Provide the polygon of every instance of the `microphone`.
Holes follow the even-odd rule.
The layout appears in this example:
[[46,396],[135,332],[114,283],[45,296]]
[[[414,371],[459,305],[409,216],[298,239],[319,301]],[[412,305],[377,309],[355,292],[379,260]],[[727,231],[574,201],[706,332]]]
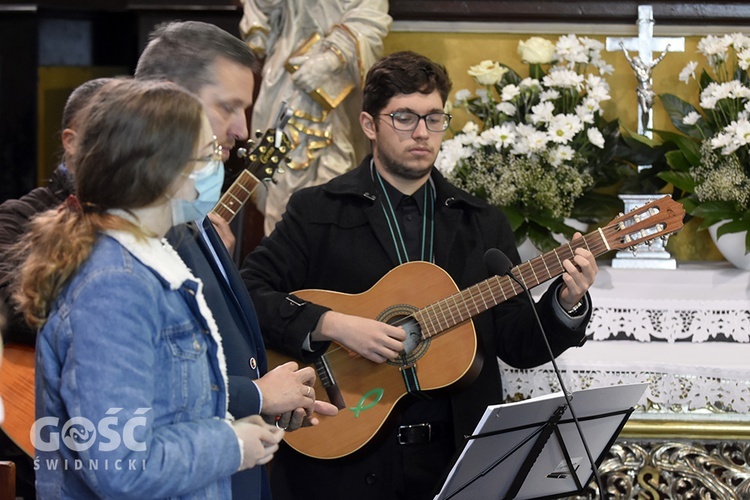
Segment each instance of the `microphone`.
[[[536,304],[529,290],[524,283],[515,276],[512,272],[513,265],[511,261],[504,252],[496,248],[491,248],[486,251],[484,255],[484,262],[487,269],[491,274],[501,276],[507,276],[517,283],[526,293],[539,328],[541,332],[555,372],[556,376],[561,388],[563,396],[567,404],[593,471],[599,492],[600,498],[604,498],[604,493],[603,484],[599,475],[598,469],[593,459],[588,445],[573,407],[571,398],[566,388],[561,374],[558,367],[546,333],[544,329],[536,308]],[[570,471],[572,475],[575,471]]]
[[513,266],[512,263],[505,253],[496,248],[491,248],[484,253],[484,262],[488,270],[491,274],[501,276],[509,274]]

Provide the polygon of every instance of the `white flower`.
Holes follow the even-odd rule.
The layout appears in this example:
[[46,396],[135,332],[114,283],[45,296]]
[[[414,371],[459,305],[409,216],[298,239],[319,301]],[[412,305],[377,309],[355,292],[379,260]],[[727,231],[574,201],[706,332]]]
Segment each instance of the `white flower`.
[[443,141],[441,148],[435,163],[435,167],[444,175],[450,175],[454,170],[456,165],[462,160],[471,157],[474,153],[474,148],[466,147],[459,141],[454,138],[449,140]]
[[702,108],[707,109],[714,109],[717,102],[719,98],[717,96],[719,92],[719,86],[716,82],[712,82],[707,85],[701,93],[700,98],[700,104]]
[[549,158],[550,164],[555,167],[559,166],[565,162],[574,158],[575,152],[570,146],[566,145],[561,145],[552,149],[549,154]]
[[722,148],[722,155],[728,155],[734,152],[740,147],[740,143],[736,139],[735,135],[731,133],[720,133],[713,137],[710,142],[713,149],[717,149]]
[[592,63],[599,71],[601,75],[606,75],[614,73],[614,66],[611,65],[602,60],[597,61],[592,61]]
[[731,44],[734,48],[736,52],[740,52],[750,48],[750,37],[742,33],[734,33],[729,35],[732,41]]
[[715,68],[720,64],[727,60],[728,50],[733,40],[727,35],[721,37],[717,37],[712,35],[708,35],[701,40],[698,45],[698,51],[707,57],[710,65]]
[[556,45],[556,50],[557,58],[567,62],[570,64],[583,63],[588,63],[588,51],[574,34],[560,36]]
[[463,134],[477,134],[479,130],[479,128],[478,124],[472,121],[467,121],[464,126],[462,130]]
[[684,116],[682,120],[683,124],[692,126],[696,124],[701,117],[701,115],[695,111],[691,111],[691,112]]
[[571,114],[557,114],[549,123],[548,130],[551,141],[560,144],[564,144],[570,142],[577,133],[583,129],[583,123],[579,117]]
[[596,128],[591,127],[587,129],[587,136],[590,143],[599,148],[603,149],[605,145],[605,140],[601,132]]
[[481,85],[493,85],[500,81],[504,74],[508,72],[508,69],[502,66],[497,62],[489,60],[483,60],[479,65],[471,66],[468,71],[468,74],[473,77]]
[[541,85],[538,79],[527,77],[522,80],[519,84],[519,88],[522,90],[526,90],[537,91],[541,90]]
[[530,152],[538,152],[544,150],[547,144],[548,140],[548,135],[541,131],[533,131],[529,136],[525,138]]
[[532,107],[532,114],[530,115],[530,119],[532,123],[547,123],[552,120],[554,112],[554,103],[547,101],[546,102],[542,102]]
[[552,62],[555,51],[555,45],[550,41],[541,37],[532,37],[527,40],[519,42],[518,47],[518,53],[523,61],[529,64],[548,64]]
[[506,122],[501,125],[495,126],[483,132],[480,136],[481,143],[487,145],[493,145],[498,150],[509,147],[515,140],[516,135],[514,129],[515,128],[512,123]]
[[589,88],[586,94],[586,99],[591,100],[595,100],[598,102],[604,101],[610,99],[609,86],[605,83],[590,87]]
[[695,79],[696,77],[695,72],[698,65],[697,61],[690,61],[681,71],[678,76],[678,80],[688,84],[690,79]]
[[577,73],[575,71],[563,68],[560,68],[555,70],[551,70],[543,79],[543,84],[548,87],[571,88],[580,89],[584,79],[584,76]]
[[583,104],[577,106],[575,110],[576,114],[581,120],[583,123],[590,124],[594,124],[596,116],[595,113]]
[[750,141],[750,123],[745,119],[739,119],[731,124],[735,127],[733,127],[734,134],[738,143],[743,146],[747,145]]
[[507,84],[502,90],[501,97],[502,101],[508,102],[511,101],[520,94],[520,90],[518,86],[511,84]]
[[532,222],[538,217],[570,217],[576,200],[593,185],[604,160],[598,149],[606,147],[603,132],[597,126],[602,111],[601,102],[611,99],[609,86],[602,75],[613,70],[600,56],[604,46],[599,40],[570,34],[560,37],[554,45],[538,36],[519,43],[519,54],[527,64],[544,65],[545,76],[538,79],[518,73],[500,73],[499,67],[510,72],[514,71],[488,59],[469,69],[477,84],[474,98],[468,90],[456,91],[454,105],[469,112],[473,118],[453,139],[445,142],[435,167],[452,173],[450,181],[500,207],[516,207]]
[[515,115],[517,110],[516,106],[509,102],[503,102],[496,105],[496,109],[502,113],[506,115],[511,116]]
[[470,90],[466,89],[461,89],[456,92],[455,97],[455,103],[458,107],[459,106],[467,101],[471,98],[472,94]]
[[545,101],[549,101],[557,99],[561,96],[560,95],[559,91],[552,89],[548,89],[543,91],[540,93],[540,101],[544,102]]

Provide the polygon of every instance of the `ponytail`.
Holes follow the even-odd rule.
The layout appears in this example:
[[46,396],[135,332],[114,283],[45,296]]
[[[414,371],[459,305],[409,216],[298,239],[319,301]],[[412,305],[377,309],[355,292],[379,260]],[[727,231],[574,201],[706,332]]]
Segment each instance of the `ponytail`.
[[88,258],[98,237],[98,233],[104,230],[125,230],[140,235],[141,231],[133,223],[115,215],[99,211],[89,205],[85,210],[73,194],[58,209],[41,213],[31,220],[29,229],[19,243],[14,246],[12,254],[20,266],[15,285],[13,296],[29,325],[40,329],[44,324],[54,303],[64,286]]

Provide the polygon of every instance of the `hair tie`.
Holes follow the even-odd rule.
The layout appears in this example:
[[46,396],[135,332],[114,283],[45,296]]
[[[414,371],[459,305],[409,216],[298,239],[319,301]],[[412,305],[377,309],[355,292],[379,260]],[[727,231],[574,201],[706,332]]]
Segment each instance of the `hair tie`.
[[58,211],[59,212],[66,208],[70,210],[75,213],[82,214],[83,212],[83,208],[78,198],[74,194],[70,194],[59,208]]

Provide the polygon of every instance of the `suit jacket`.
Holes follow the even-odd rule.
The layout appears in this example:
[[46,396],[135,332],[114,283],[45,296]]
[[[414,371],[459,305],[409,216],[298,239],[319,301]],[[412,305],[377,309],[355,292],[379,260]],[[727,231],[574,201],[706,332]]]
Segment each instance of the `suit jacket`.
[[[267,358],[255,309],[233,261],[209,219],[205,218],[201,224],[216,254],[216,258],[194,223],[173,227],[166,237],[186,264],[203,283],[206,301],[214,316],[220,333],[225,353],[229,383],[229,412],[237,418],[260,413],[261,405],[261,394],[254,381],[267,372]],[[233,475],[232,483],[233,498],[255,499],[260,498],[270,499],[270,490],[265,467],[259,466]]]
[[[303,342],[327,308],[295,298],[291,292],[302,289],[324,289],[350,293],[360,293],[370,288],[387,272],[399,264],[395,248],[373,181],[369,156],[359,167],[321,186],[300,190],[291,197],[285,214],[273,233],[247,257],[242,267],[242,275],[256,305],[267,345],[301,359],[310,359],[328,347],[322,342],[313,354],[303,349]],[[527,297],[522,294],[473,318],[480,345],[485,355],[482,370],[474,382],[447,397],[437,395],[432,401],[445,403],[457,446],[462,443],[462,436],[470,434],[487,405],[503,402],[497,355],[512,366],[523,368],[544,364],[549,357]],[[483,261],[485,250],[498,247],[516,264],[520,263],[511,227],[504,215],[494,207],[453,186],[434,169],[431,179],[435,187],[435,263],[447,271],[461,290],[490,277]],[[348,462],[352,468],[344,471],[336,461],[311,461],[305,457],[279,452],[274,460],[274,469],[289,475],[288,481],[272,478],[275,498],[294,498],[295,494],[281,494],[295,477],[303,485],[318,478],[320,486],[306,498],[315,498],[318,490],[323,496],[327,490],[324,477],[339,478],[337,487],[357,498],[394,498],[397,487],[387,483],[398,463],[392,449],[380,447],[368,454],[352,457]],[[559,318],[553,304],[557,283],[553,283],[538,304],[539,313],[555,356],[569,347],[583,343],[588,316],[573,330]],[[404,455],[403,468],[415,469],[412,459]],[[429,459],[430,452],[416,452],[421,462]],[[403,286],[420,286],[416,282]],[[401,423],[417,423],[405,419]]]

